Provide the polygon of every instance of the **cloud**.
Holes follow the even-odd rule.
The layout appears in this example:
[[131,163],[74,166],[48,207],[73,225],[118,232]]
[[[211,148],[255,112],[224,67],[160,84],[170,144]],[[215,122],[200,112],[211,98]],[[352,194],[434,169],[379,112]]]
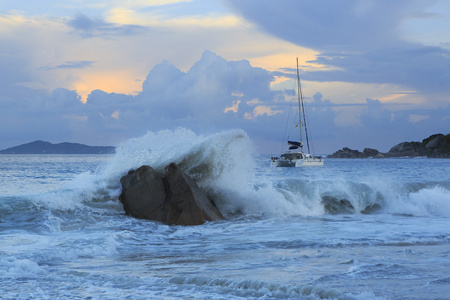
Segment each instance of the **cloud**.
[[75,32],[86,38],[97,37],[127,36],[130,36],[140,34],[147,30],[145,27],[137,25],[123,25],[112,23],[105,22],[104,20],[97,18],[92,18],[87,16],[83,14],[77,14],[74,18],[67,21],[67,25],[73,28]]
[[[335,81],[400,85],[409,90],[415,90],[425,95],[432,94],[443,102],[448,101],[450,74],[450,51],[440,47],[424,45],[410,41],[405,36],[404,23],[415,18],[422,18],[426,9],[436,2],[419,0],[379,1],[372,0],[314,1],[301,0],[297,1],[253,0],[247,1],[227,0],[230,5],[245,18],[258,26],[263,30],[281,39],[319,51],[316,59],[309,62],[323,67],[315,70],[304,70],[303,79],[320,82]],[[439,14],[426,14],[428,18],[441,18]]]
[[[21,93],[9,96],[0,91],[0,149],[38,139],[48,140],[52,142],[70,141],[98,145],[115,145],[125,139],[142,135],[149,131],[155,131],[183,126],[199,133],[210,133],[222,130],[242,128],[256,141],[271,141],[274,145],[273,149],[261,148],[260,153],[278,152],[285,127],[293,125],[286,119],[295,117],[297,107],[295,94],[292,100],[292,90],[272,91],[270,85],[274,78],[272,73],[264,69],[251,66],[247,60],[229,61],[210,51],[205,51],[201,58],[185,73],[167,61],[163,61],[150,70],[143,84],[142,91],[134,95],[121,94],[95,90],[88,95],[86,103],[82,103],[80,95],[76,91],[63,88],[56,89],[50,94],[43,91],[17,86]],[[412,106],[407,110],[395,110],[395,105],[389,105],[375,99],[368,99],[359,105],[336,103],[326,98],[320,93],[315,93],[312,98],[305,98],[309,128],[315,147],[319,153],[330,153],[345,146],[356,148],[370,147],[382,149],[404,140],[418,140],[448,127],[450,106],[433,109],[420,109]],[[354,112],[360,123],[351,125],[338,124],[337,119],[343,115],[347,117]]]
[[22,29],[25,22],[21,16],[11,15],[13,16],[0,16],[0,85],[0,89],[3,95],[7,94],[11,96],[21,91],[15,86],[19,83],[30,81],[31,77],[29,70],[29,66],[33,63],[32,55],[33,51],[31,47],[24,47],[22,42],[16,40],[16,36],[22,36],[26,39],[33,40],[33,36],[26,35]]
[[360,116],[361,121],[367,128],[376,129],[388,130],[392,126],[391,122],[394,118],[393,117],[393,113],[387,109],[383,107],[382,103],[378,100],[374,100],[369,98],[366,99],[367,105],[367,112]]
[[279,110],[273,110],[270,106],[258,105],[253,109],[254,110],[250,113],[246,112],[244,115],[245,119],[253,120],[257,118],[259,116],[267,115],[268,116],[273,116],[277,114],[283,113],[283,111]]
[[447,94],[450,92],[450,72],[450,51],[439,47],[424,46],[416,45],[405,45],[404,47],[379,49],[375,51],[369,51],[362,54],[355,54],[323,53],[313,62],[335,68],[335,70],[323,71],[305,72],[305,79],[316,81],[339,81],[365,83],[386,83],[403,85],[408,88],[414,89],[426,94],[436,94],[434,93]]
[[335,118],[336,120],[336,111],[333,109],[334,105],[331,101],[327,99],[323,99],[323,95],[318,92],[313,95],[313,101],[305,104],[307,109],[307,121],[309,125],[310,131],[317,133],[324,138],[332,138],[332,132],[331,128],[336,128]]
[[90,67],[94,66],[92,65],[97,61],[68,61],[64,63],[56,66],[54,67],[46,67],[45,69],[49,70],[56,69],[82,69]]
[[[295,77],[293,70],[268,71],[290,63],[297,53],[310,62],[302,66],[301,75],[305,83],[307,116],[313,138],[321,152],[332,152],[344,146],[358,148],[366,146],[375,147],[405,140],[417,140],[447,128],[450,121],[449,92],[449,52],[444,48],[446,41],[430,45],[414,43],[411,36],[405,36],[404,24],[423,16],[435,21],[437,14],[425,13],[425,9],[437,1],[403,0],[282,1],[266,0],[226,1],[242,18],[221,7],[223,2],[203,0],[189,3],[141,0],[104,3],[83,0],[76,3],[80,8],[55,6],[62,14],[56,15],[44,6],[34,14],[29,11],[22,16],[0,16],[0,148],[37,139],[80,142],[92,144],[116,144],[123,139],[140,135],[147,131],[184,126],[201,133],[233,128],[243,128],[255,140],[276,141],[278,151],[289,112],[291,90],[277,90],[289,86]],[[277,75],[286,81],[274,83]],[[67,20],[74,11],[83,12]],[[224,57],[209,51],[203,49],[212,49]],[[445,31],[445,25],[435,30]]]
[[154,109],[163,111],[179,118],[196,118],[205,119],[208,115],[222,117],[224,109],[233,105],[238,100],[242,101],[236,114],[244,114],[251,107],[245,103],[256,98],[262,102],[271,100],[275,92],[270,91],[270,83],[274,78],[268,71],[250,66],[249,61],[228,61],[209,51],[205,51],[200,60],[185,74],[166,61],[154,67],[147,77],[143,84],[143,91],[135,98],[151,103]]
[[[255,104],[251,101],[256,99],[261,106],[268,106],[267,111],[258,110],[254,118],[259,121],[262,113],[265,117],[274,113],[268,108],[276,92],[270,90],[270,83],[273,79],[272,75],[264,69],[252,67],[248,61],[228,61],[210,51],[206,51],[199,60],[186,72],[181,71],[166,60],[152,68],[143,84],[143,90],[135,95],[110,93],[100,90],[94,90],[88,96],[85,103],[81,103],[81,98],[75,91],[62,88],[55,89],[50,96],[36,91],[34,95],[23,99],[13,99],[9,102],[8,111],[2,110],[0,117],[5,128],[11,119],[17,119],[28,126],[12,127],[7,135],[10,139],[12,135],[29,137],[27,130],[32,127],[37,139],[45,139],[54,141],[64,135],[74,141],[96,144],[102,139],[102,144],[116,144],[123,139],[143,134],[149,130],[157,130],[184,126],[201,133],[232,128],[245,128],[247,123],[255,123],[244,118],[245,114],[254,112]],[[242,102],[231,112],[225,113],[226,108],[234,105],[237,100]],[[61,134],[56,134],[57,128],[61,128]],[[269,123],[258,126],[270,127]],[[23,90],[32,91],[23,86]],[[2,135],[6,140],[5,131]]]
[[278,37],[296,44],[322,51],[338,50],[343,51],[358,51],[382,47],[399,43],[397,31],[403,20],[431,4],[427,1],[413,0],[399,0],[394,2],[386,0],[353,0],[331,1],[322,0],[314,1],[303,0],[295,1],[255,0],[246,1],[234,0],[226,0],[238,13],[264,30]]

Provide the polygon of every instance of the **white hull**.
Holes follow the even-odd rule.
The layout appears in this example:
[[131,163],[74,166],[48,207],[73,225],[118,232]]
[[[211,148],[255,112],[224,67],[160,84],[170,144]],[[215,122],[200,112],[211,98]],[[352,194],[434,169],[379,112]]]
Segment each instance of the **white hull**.
[[291,153],[286,153],[279,158],[277,157],[272,157],[271,162],[271,168],[280,167],[308,167],[323,166],[324,160],[320,157],[314,157],[308,154],[300,153],[294,153],[294,155]]
[[296,168],[298,164],[298,167],[319,166],[323,166],[324,162],[323,159],[319,158],[312,158],[304,160],[302,164],[300,165],[298,161],[296,164]]

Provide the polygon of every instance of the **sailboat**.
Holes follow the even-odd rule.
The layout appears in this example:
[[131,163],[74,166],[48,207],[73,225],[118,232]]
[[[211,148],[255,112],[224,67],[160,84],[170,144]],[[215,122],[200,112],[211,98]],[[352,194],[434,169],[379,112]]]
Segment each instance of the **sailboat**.
[[[298,126],[300,133],[300,137],[299,141],[288,141],[289,149],[283,153],[278,157],[271,157],[271,167],[295,167],[318,166],[323,166],[324,161],[321,156],[315,156],[310,154],[310,147],[307,128],[305,111],[301,87],[299,74],[298,57],[297,60],[297,88],[298,104],[299,114],[298,112],[299,120]],[[303,136],[302,132],[304,128],[307,147],[307,154],[303,150]]]

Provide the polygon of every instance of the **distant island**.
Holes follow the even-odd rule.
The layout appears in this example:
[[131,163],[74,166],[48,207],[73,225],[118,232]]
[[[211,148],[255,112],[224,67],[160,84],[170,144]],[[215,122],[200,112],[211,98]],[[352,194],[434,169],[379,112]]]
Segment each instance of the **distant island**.
[[55,144],[49,142],[43,141],[38,140],[33,142],[13,147],[0,151],[0,154],[115,154],[115,147],[111,146],[91,146],[75,143],[70,143],[66,142]]
[[391,148],[389,152],[385,153],[382,153],[375,149],[366,148],[361,152],[344,147],[342,150],[339,150],[332,154],[327,156],[327,158],[379,158],[402,157],[423,157],[425,156],[429,158],[450,158],[450,134],[445,135],[441,134],[434,134],[420,142],[403,142]]

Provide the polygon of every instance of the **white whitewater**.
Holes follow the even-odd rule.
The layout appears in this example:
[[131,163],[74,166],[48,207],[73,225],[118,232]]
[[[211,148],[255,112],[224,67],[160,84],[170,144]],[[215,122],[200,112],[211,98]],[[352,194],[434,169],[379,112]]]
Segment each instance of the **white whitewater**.
[[[257,156],[246,133],[238,130],[200,137],[186,128],[155,132],[120,144],[116,155],[0,155],[0,286],[3,299],[67,299],[82,298],[105,299],[180,299],[441,299],[449,294],[450,238],[448,227],[450,215],[450,160],[440,159],[328,159],[326,168],[269,168],[266,157]],[[177,162],[194,177],[214,200],[228,220],[193,227],[167,226],[155,222],[135,219],[125,215],[118,200],[120,189],[119,178],[130,169],[149,164],[161,170],[171,161]]]

